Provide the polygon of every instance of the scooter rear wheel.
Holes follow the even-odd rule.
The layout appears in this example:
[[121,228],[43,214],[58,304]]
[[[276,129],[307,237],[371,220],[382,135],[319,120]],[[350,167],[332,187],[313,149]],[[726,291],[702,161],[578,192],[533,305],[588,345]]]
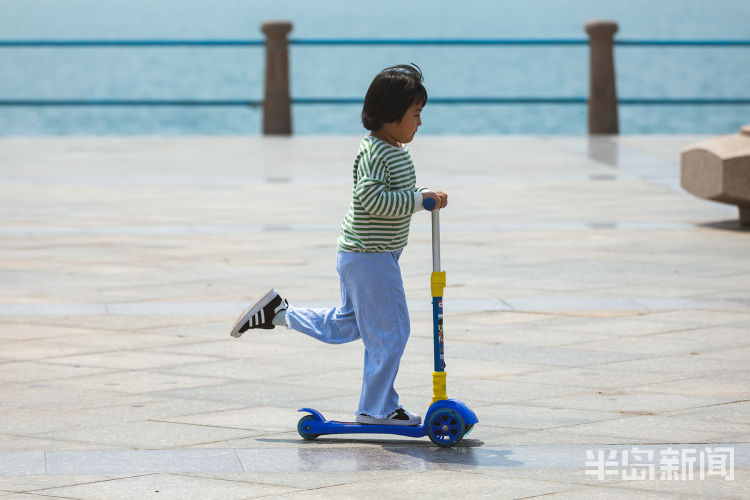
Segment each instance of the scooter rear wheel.
[[298,432],[303,439],[308,440],[313,440],[320,436],[318,434],[307,432],[310,428],[308,424],[309,421],[315,420],[314,416],[308,414],[301,418],[298,422],[297,428]]
[[459,442],[463,437],[465,433],[465,425],[463,419],[459,413],[450,409],[442,409],[431,415],[427,423],[428,437],[435,444],[442,447],[450,447]]

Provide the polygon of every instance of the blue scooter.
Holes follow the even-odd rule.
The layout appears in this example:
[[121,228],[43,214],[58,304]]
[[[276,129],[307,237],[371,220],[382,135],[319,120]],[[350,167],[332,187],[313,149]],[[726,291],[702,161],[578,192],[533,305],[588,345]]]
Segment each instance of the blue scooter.
[[[432,213],[432,248],[433,270],[431,282],[433,313],[434,364],[433,381],[433,399],[421,425],[415,426],[366,424],[326,420],[324,416],[315,409],[303,408],[297,411],[309,413],[299,420],[297,429],[301,437],[307,440],[313,440],[321,435],[332,434],[392,434],[418,438],[427,435],[434,444],[443,447],[450,447],[461,441],[472,429],[478,420],[474,412],[462,401],[446,398],[446,377],[444,357],[443,318],[443,291],[446,283],[445,272],[440,270],[439,209]],[[424,208],[429,211],[435,207],[435,201],[427,198],[424,202]]]

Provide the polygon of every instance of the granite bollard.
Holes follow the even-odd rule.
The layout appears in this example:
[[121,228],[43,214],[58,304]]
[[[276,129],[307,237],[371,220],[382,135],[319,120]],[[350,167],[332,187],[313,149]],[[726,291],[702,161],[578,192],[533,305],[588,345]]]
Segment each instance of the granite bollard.
[[589,72],[588,121],[588,134],[619,134],[618,102],[615,79],[614,50],[614,36],[618,29],[617,22],[603,20],[593,20],[586,23],[585,29],[589,36],[590,57]]
[[292,23],[284,21],[271,21],[262,24],[261,29],[266,36],[266,60],[265,87],[263,109],[263,135],[291,135],[292,131],[291,114],[291,103],[289,83],[289,64],[287,35],[292,29]]

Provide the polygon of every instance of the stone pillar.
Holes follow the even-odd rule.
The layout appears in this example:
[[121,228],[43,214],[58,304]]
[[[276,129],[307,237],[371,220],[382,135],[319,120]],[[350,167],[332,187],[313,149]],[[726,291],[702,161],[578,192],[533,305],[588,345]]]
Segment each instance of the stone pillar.
[[744,125],[738,134],[715,137],[692,145],[681,153],[681,183],[683,188],[694,195],[711,200],[736,205],[739,210],[739,221],[742,227],[750,227],[750,125]]
[[613,49],[614,35],[618,29],[618,25],[612,21],[591,20],[585,25],[585,29],[589,36],[590,60],[589,74],[588,119],[588,128],[589,134],[619,134],[617,93],[615,83],[615,73]]
[[292,131],[291,114],[291,104],[289,78],[288,44],[287,35],[292,29],[292,23],[283,21],[272,21],[261,24],[261,29],[266,37],[265,45],[266,49],[265,88],[263,106],[263,135],[291,135]]

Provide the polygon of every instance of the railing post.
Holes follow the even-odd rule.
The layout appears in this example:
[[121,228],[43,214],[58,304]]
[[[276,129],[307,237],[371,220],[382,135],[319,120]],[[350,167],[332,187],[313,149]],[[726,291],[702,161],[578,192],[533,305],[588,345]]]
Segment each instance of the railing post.
[[266,35],[265,86],[263,108],[263,135],[291,135],[292,131],[291,116],[291,106],[289,78],[288,44],[287,35],[292,29],[292,23],[283,21],[272,21],[261,24],[261,30]]
[[618,102],[615,81],[615,72],[613,51],[614,35],[618,29],[617,23],[610,21],[592,20],[585,25],[585,29],[589,36],[590,59],[589,76],[588,117],[588,134],[619,134],[618,111]]

